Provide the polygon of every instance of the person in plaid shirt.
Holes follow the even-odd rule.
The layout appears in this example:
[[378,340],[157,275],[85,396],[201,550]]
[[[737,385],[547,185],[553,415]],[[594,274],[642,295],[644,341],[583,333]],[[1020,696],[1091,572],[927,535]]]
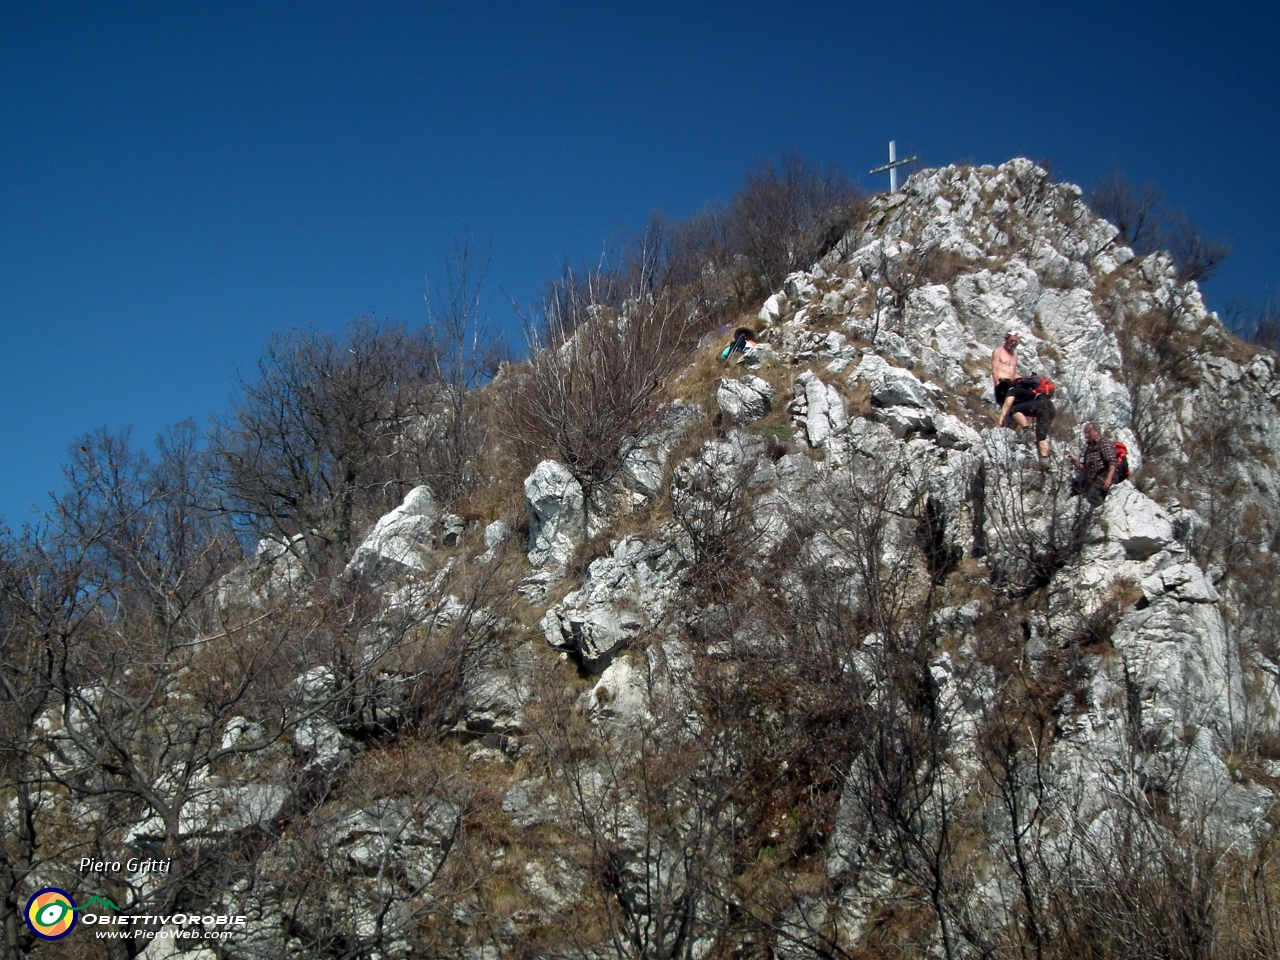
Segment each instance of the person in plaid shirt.
[[1103,440],[1101,432],[1094,423],[1086,423],[1083,428],[1085,445],[1081,461],[1068,455],[1078,472],[1072,484],[1072,495],[1084,495],[1092,505],[1097,506],[1104,500],[1114,481],[1117,469],[1115,443]]

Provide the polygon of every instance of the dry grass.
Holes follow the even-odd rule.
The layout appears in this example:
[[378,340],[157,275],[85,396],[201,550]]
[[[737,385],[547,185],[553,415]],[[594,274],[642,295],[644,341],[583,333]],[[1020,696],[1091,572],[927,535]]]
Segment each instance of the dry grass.
[[842,379],[833,383],[845,402],[846,412],[850,420],[859,418],[868,419],[873,419],[874,408],[871,398],[871,384],[865,379],[858,380],[851,386],[846,380]]

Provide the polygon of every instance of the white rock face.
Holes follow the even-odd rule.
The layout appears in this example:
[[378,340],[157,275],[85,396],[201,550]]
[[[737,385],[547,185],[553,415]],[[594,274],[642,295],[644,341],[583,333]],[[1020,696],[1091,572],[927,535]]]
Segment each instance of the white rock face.
[[1014,327],[1025,333],[1029,333],[1037,300],[1041,291],[1039,279],[1030,268],[1020,261],[1012,260],[998,274],[986,269],[959,277],[952,286],[954,300],[960,316],[980,343],[1000,345],[1007,329]]
[[726,419],[733,423],[746,424],[759,419],[767,414],[771,408],[776,392],[766,381],[757,376],[747,376],[734,380],[723,379],[717,393],[717,405]]
[[1141,587],[1147,600],[1151,602],[1162,596],[1169,595],[1181,602],[1194,603],[1216,603],[1221,600],[1221,596],[1198,566],[1193,563],[1183,563],[1157,571],[1141,581]]
[[687,563],[674,543],[649,544],[631,536],[613,544],[611,555],[592,561],[581,589],[571,593],[544,615],[540,625],[548,644],[573,654],[587,671],[600,672],[612,662],[614,654],[642,630],[659,619],[669,604],[679,583],[677,574]]
[[826,449],[834,464],[843,461],[846,445],[842,436],[848,428],[848,419],[843,399],[835,387],[824,383],[813,371],[805,371],[795,379],[795,397],[790,407],[794,420],[803,428],[810,447]]
[[530,523],[528,561],[535,567],[550,565],[562,566],[570,562],[578,544],[584,540],[586,533],[585,499],[581,486],[566,466],[556,461],[547,460],[541,462],[524,482],[525,499]]
[[412,489],[401,505],[385,515],[377,522],[353,555],[347,569],[348,574],[367,577],[381,570],[394,570],[423,572],[428,569],[428,558],[434,543],[434,528],[439,515],[439,507],[430,488],[424,485]]
[[944,284],[925,286],[911,292],[908,296],[903,315],[904,329],[924,346],[929,347],[951,360],[961,362],[965,359],[968,348],[968,336],[961,326],[953,303],[950,289]]
[[1113,335],[1107,331],[1094,310],[1091,291],[1085,289],[1045,290],[1036,303],[1036,312],[1044,332],[1043,340],[1054,344],[1057,349],[1070,355],[1074,362],[1088,361],[1089,366],[1117,371],[1121,363],[1118,343]]
[[1130,560],[1142,560],[1171,545],[1174,541],[1172,521],[1166,511],[1139,491],[1130,482],[1126,481],[1112,487],[1103,505],[1101,512],[1108,539],[1123,548]]
[[633,724],[643,719],[647,715],[648,695],[648,686],[644,672],[636,669],[629,657],[618,657],[604,669],[594,687],[583,695],[586,710],[593,718],[616,721],[622,724]]

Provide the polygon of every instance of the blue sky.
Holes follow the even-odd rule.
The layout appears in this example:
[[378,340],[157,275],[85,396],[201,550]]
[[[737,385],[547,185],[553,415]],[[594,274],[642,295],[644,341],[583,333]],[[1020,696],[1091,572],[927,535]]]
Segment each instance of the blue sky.
[[345,3],[0,3],[0,515],[16,527],[60,480],[59,466],[74,438],[99,426],[131,426],[145,443],[165,424],[227,410],[237,370],[248,373],[271,331],[304,325],[335,331],[362,313],[421,322],[425,278],[438,278],[445,246],[465,228],[494,234],[489,309],[500,322],[510,318],[503,294],[527,302],[563,256],[591,259],[616,227],[639,225],[655,206],[677,216],[731,194],[748,166],[792,147],[819,161],[836,161],[876,189],[886,177],[867,177],[891,137],[930,165],[1047,157],[1058,177],[1088,185],[1118,164],[1136,181],[1151,179],[1211,237],[1229,239],[1235,251],[1205,291],[1213,307],[1235,294],[1258,300],[1280,285],[1280,13],[1273,4],[1108,3],[739,3]]

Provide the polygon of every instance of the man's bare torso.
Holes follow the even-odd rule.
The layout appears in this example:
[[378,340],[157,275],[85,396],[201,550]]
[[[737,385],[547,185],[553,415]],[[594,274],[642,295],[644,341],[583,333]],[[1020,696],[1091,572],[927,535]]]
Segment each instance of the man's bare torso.
[[992,373],[993,381],[998,382],[1003,379],[1016,379],[1017,355],[1002,346],[992,352]]

